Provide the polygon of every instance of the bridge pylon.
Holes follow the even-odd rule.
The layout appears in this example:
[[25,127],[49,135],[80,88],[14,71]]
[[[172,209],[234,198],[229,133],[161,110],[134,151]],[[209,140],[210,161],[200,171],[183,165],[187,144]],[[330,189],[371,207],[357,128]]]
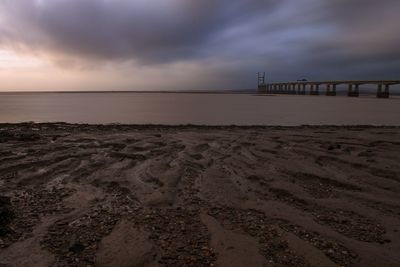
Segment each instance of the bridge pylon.
[[258,72],[258,93],[263,93],[263,94],[267,93],[267,86],[265,82],[265,78],[266,76],[265,72]]

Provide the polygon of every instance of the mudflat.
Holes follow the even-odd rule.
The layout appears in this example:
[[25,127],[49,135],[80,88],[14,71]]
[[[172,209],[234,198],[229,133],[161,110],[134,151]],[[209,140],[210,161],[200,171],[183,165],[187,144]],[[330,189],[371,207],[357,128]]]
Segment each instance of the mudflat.
[[223,127],[106,125],[42,124],[0,124],[0,266],[400,266],[400,127],[349,127],[326,126],[278,127]]

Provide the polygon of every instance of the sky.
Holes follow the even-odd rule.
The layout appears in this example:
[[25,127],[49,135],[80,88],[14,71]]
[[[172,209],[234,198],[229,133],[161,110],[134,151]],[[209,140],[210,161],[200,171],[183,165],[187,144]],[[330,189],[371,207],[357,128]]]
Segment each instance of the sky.
[[266,72],[267,81],[277,82],[291,81],[304,78],[311,80],[372,79],[400,79],[400,0],[200,0],[0,0],[0,91],[133,90],[223,90],[256,88],[257,72]]

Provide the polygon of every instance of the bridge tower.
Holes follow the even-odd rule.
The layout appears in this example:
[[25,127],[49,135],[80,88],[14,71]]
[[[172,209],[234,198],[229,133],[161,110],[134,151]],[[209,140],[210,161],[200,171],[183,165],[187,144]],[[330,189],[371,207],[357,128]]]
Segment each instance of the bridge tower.
[[267,86],[265,82],[265,78],[266,76],[265,72],[258,72],[258,93],[267,93]]

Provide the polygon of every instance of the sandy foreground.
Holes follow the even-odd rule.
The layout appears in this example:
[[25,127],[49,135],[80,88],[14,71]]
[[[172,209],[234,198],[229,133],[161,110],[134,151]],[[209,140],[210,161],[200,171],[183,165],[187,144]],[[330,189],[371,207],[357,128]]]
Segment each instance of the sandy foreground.
[[400,128],[348,127],[188,127],[101,125],[72,125],[60,124],[0,124],[0,266],[271,266],[400,266]]

